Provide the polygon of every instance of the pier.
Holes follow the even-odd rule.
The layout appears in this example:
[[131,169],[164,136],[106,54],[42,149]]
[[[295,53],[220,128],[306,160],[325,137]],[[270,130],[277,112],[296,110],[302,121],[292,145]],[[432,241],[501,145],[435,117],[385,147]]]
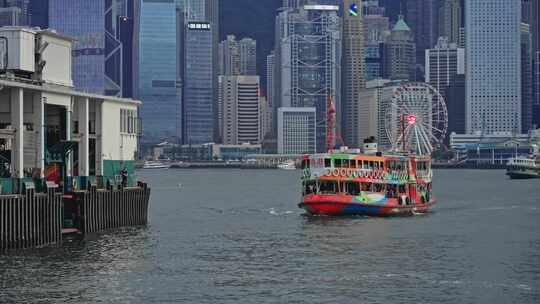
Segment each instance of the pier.
[[74,90],[71,76],[72,46],[73,40],[51,31],[16,27],[1,27],[0,37],[6,42],[9,60],[3,62],[4,66],[0,66],[0,252],[60,244],[64,236],[84,237],[92,233],[114,228],[146,224],[150,188],[135,178],[135,160],[141,129],[140,119],[136,116],[141,102],[136,100],[87,93]]

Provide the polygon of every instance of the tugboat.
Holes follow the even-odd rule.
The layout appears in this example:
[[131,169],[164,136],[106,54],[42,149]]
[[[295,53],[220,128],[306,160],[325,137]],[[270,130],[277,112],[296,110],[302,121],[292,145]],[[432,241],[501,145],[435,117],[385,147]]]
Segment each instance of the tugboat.
[[512,159],[511,158],[507,164],[507,170],[506,174],[512,179],[521,179],[540,178],[540,154],[537,145],[533,145],[533,153],[527,157],[516,157]]
[[[407,145],[407,138],[411,138],[409,134],[417,134],[426,131],[417,129],[422,123],[422,116],[417,113],[402,114],[398,121],[401,132],[394,149],[387,153],[378,152],[378,145],[373,136],[364,140],[363,149],[349,149],[343,146],[338,150],[334,149],[334,137],[333,132],[335,117],[335,109],[330,97],[328,101],[326,146],[328,153],[304,155],[302,162],[303,175],[302,180],[302,201],[297,205],[312,215],[329,215],[333,216],[350,215],[384,216],[401,215],[410,215],[427,212],[437,201],[432,194],[432,160],[430,154],[414,153],[409,147],[418,145]],[[404,126],[407,119],[408,126]]]

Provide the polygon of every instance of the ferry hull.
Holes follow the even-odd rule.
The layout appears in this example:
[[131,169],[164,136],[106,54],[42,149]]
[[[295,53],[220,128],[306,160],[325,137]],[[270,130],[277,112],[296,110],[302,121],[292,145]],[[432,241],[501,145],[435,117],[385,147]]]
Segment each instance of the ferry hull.
[[518,171],[509,171],[505,174],[507,175],[511,178],[509,179],[525,179],[540,178],[540,172],[538,173],[534,172]]
[[316,195],[305,199],[298,206],[306,210],[309,214],[314,215],[344,216],[351,215],[380,216],[401,216],[427,212],[432,205],[435,204],[435,200],[431,199],[429,203],[423,204],[399,205],[397,203],[393,204],[369,204],[354,202],[352,202],[351,197],[329,196]]

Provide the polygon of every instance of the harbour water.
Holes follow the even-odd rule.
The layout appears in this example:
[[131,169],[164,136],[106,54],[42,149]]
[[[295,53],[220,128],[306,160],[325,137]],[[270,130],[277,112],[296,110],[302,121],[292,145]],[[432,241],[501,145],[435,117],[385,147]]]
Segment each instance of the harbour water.
[[149,227],[123,229],[99,235],[90,240],[65,244],[61,247],[15,253],[0,257],[0,303],[456,303],[540,303],[540,180],[509,180],[501,170],[440,170],[435,172],[434,191],[440,201],[431,214],[400,218],[314,218],[305,216],[296,206],[300,199],[300,171],[273,170],[177,170],[144,170],[137,174],[152,186]]

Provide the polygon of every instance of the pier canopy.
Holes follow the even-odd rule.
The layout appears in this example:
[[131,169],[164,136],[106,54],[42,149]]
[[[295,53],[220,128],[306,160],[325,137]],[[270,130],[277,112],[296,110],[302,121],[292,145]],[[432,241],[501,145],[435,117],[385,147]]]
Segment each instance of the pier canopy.
[[131,185],[133,183],[132,176],[141,128],[141,124],[137,114],[141,102],[136,100],[80,92],[74,89],[71,77],[71,47],[73,40],[48,30],[37,30],[20,27],[0,27],[0,56],[5,55],[0,61],[0,179],[2,185],[1,194],[14,193],[21,181],[32,179],[43,181],[53,181],[62,185],[67,189],[75,190],[97,180],[103,180],[115,183],[119,182],[122,169],[127,170]]

